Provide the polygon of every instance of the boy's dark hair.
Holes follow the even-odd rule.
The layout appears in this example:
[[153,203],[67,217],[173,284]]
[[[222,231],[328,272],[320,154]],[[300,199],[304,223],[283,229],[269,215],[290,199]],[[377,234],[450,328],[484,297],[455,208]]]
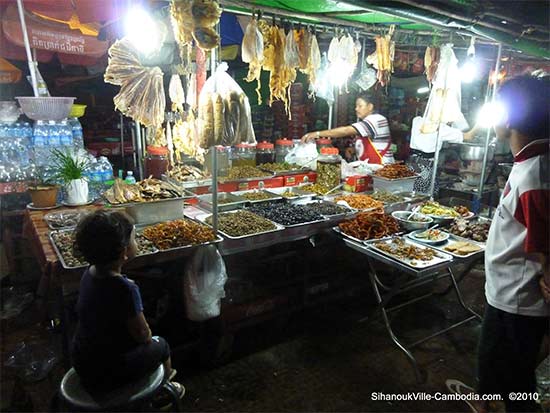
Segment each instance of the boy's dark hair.
[[375,103],[373,95],[367,92],[362,92],[357,95],[356,99],[361,99],[365,101],[367,103],[372,103],[374,106],[375,104]]
[[76,246],[87,261],[91,264],[102,266],[106,265],[118,260],[123,251],[129,244],[134,223],[132,218],[123,212],[98,210],[82,218],[77,227],[76,232]]
[[532,140],[539,139],[547,139],[549,135],[549,130],[550,108],[549,102],[550,90],[550,81],[549,77],[539,78],[527,75],[512,78],[504,83],[500,88],[498,94],[500,102],[504,105],[507,112],[509,127],[517,130]]

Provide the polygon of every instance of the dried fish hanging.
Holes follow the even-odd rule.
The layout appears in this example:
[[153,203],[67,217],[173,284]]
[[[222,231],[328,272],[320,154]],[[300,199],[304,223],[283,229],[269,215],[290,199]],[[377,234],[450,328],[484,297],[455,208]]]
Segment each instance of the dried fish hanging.
[[309,96],[314,98],[315,94],[315,88],[316,80],[320,70],[321,66],[321,55],[316,36],[313,32],[309,39],[309,54],[307,64],[305,69],[300,70],[308,76],[310,85],[309,90]]
[[396,26],[392,25],[387,34],[382,36],[377,35],[375,39],[376,45],[376,51],[367,58],[367,62],[372,65],[377,69],[377,77],[379,84],[383,87],[390,83],[391,74],[393,71],[393,63],[395,51],[395,43],[391,40]]
[[258,22],[254,15],[246,28],[243,39],[242,46],[242,61],[249,64],[249,70],[246,78],[244,79],[248,82],[257,81],[257,86],[256,91],[258,99],[258,103],[260,106],[262,102],[261,91],[261,82],[260,80],[262,65],[264,58],[263,52],[264,50],[264,43],[263,36],[258,27]]
[[437,70],[440,58],[440,48],[437,46],[428,46],[425,53],[424,60],[425,73],[429,84],[431,85],[435,77]]
[[172,0],[170,8],[171,18],[175,38],[179,46],[191,45],[193,38],[201,49],[210,50],[217,47],[220,39],[214,28],[219,21],[222,11],[217,2],[213,0]]
[[160,127],[164,121],[165,103],[165,96],[163,84],[163,73],[159,67],[146,67],[139,61],[139,53],[126,37],[115,42],[109,49],[109,60],[104,76],[104,82],[121,86],[120,92],[113,99],[116,108],[125,115],[148,127]]
[[204,152],[199,145],[198,138],[197,123],[193,111],[189,110],[184,117],[176,120],[172,129],[172,139],[175,150],[175,156],[176,162],[181,162],[181,153],[196,158],[200,163],[204,162]]

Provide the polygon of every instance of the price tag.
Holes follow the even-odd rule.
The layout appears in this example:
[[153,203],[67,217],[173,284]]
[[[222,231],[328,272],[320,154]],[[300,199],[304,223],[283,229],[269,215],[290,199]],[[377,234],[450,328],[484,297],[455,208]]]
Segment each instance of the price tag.
[[249,188],[249,183],[247,182],[243,182],[238,184],[238,189],[239,191],[248,190]]

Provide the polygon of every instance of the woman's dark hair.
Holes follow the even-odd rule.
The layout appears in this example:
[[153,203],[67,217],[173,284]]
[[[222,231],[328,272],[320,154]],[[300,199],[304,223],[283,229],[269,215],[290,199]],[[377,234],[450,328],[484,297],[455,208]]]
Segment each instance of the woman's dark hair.
[[372,94],[366,92],[362,92],[357,95],[356,99],[361,99],[365,101],[366,103],[370,103],[374,105],[374,99]]
[[547,139],[549,135],[549,130],[550,108],[549,102],[550,90],[550,81],[549,77],[539,78],[527,75],[512,78],[504,83],[500,88],[498,94],[498,99],[504,106],[508,116],[509,127],[517,130],[532,140],[539,139]]
[[95,265],[104,266],[118,260],[121,254],[129,244],[134,223],[132,218],[123,212],[99,210],[83,217],[76,228],[76,246],[88,262]]

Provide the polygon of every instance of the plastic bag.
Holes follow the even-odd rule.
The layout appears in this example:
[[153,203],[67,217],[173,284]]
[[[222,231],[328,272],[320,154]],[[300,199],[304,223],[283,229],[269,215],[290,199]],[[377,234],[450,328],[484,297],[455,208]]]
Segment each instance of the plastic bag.
[[372,175],[378,170],[382,168],[382,165],[376,164],[369,164],[368,161],[359,161],[349,162],[349,163],[342,159],[341,170],[342,178],[346,178],[351,176],[362,175]]
[[193,321],[203,321],[220,315],[221,298],[225,297],[224,285],[227,279],[226,268],[223,259],[215,246],[209,245],[198,249],[186,266],[184,278],[184,292],[186,312],[189,319]]
[[324,52],[321,63],[321,67],[317,75],[313,88],[317,97],[324,99],[329,105],[333,104],[335,99],[334,94],[334,85],[331,79],[329,71],[329,64],[326,52]]
[[316,162],[318,155],[316,144],[312,142],[313,143],[300,143],[293,148],[285,157],[285,162],[298,165],[309,168],[316,171]]
[[250,104],[248,98],[239,85],[226,72],[228,68],[227,63],[223,62],[218,67],[213,75],[206,81],[199,97],[199,112],[198,123],[200,147],[205,149],[216,145],[233,146],[241,142],[255,144],[256,140],[252,125]]
[[28,382],[34,382],[39,381],[45,378],[54,366],[60,359],[58,355],[50,345],[44,346],[43,343],[29,343],[21,342],[12,353],[10,353],[4,365],[11,368],[15,369],[18,376]]
[[27,309],[34,300],[34,297],[32,293],[28,293],[18,292],[14,287],[10,287],[2,290],[2,304],[0,312],[0,319],[10,319],[15,317],[22,313],[26,309]]
[[377,80],[376,75],[376,71],[370,67],[365,64],[356,81],[356,84],[363,90],[367,90],[371,88],[375,84]]

